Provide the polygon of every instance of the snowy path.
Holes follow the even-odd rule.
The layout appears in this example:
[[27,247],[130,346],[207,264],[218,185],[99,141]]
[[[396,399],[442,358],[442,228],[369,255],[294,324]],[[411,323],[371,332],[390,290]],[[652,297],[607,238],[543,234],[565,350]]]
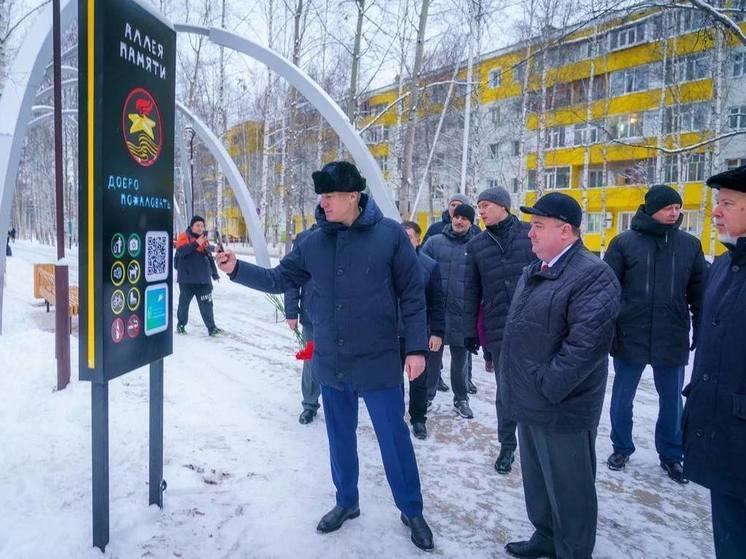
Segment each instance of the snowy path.
[[[359,437],[361,517],[346,524],[339,532],[322,536],[315,532],[316,521],[334,503],[323,418],[306,427],[298,424],[300,363],[294,359],[295,341],[283,323],[275,324],[274,310],[264,296],[222,280],[215,289],[216,322],[229,333],[219,340],[207,337],[193,303],[189,335],[175,337],[175,354],[166,360],[165,445],[165,477],[168,482],[164,511],[147,506],[147,371],[139,370],[110,383],[111,542],[104,556],[114,558],[280,558],[293,557],[398,558],[424,556],[413,547],[392,503],[369,419],[361,404]],[[63,392],[55,393],[53,315],[32,299],[32,262],[53,260],[53,248],[19,242],[8,264],[5,310],[5,335],[0,337],[0,495],[0,558],[90,558],[103,556],[90,547],[90,387],[76,380]],[[530,536],[518,466],[509,477],[497,476],[492,467],[496,453],[494,379],[476,358],[473,377],[480,391],[473,399],[474,421],[455,418],[448,393],[438,395],[429,421],[430,439],[415,442],[425,497],[426,515],[436,535],[436,557],[503,558],[505,541]],[[665,477],[657,462],[652,434],[658,401],[648,372],[640,386],[636,409],[637,452],[624,473],[611,473],[604,464],[610,449],[607,412],[602,418],[597,446],[600,516],[595,558],[712,558],[708,492],[694,485],[679,487]],[[77,363],[77,338],[73,338],[73,363]]]

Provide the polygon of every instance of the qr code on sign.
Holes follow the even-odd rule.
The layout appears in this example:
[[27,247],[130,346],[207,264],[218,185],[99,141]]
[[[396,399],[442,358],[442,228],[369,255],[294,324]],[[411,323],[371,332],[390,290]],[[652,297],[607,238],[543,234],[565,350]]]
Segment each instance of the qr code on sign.
[[146,232],[145,243],[145,278],[147,282],[161,281],[167,279],[170,267],[168,266],[169,246],[169,234],[164,231]]

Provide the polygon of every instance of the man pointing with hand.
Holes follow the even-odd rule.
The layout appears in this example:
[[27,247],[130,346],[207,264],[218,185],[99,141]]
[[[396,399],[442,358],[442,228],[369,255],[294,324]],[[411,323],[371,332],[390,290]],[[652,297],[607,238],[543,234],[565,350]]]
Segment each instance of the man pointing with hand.
[[425,550],[433,549],[433,535],[424,519],[418,469],[408,429],[405,422],[397,319],[400,311],[404,327],[405,349],[405,368],[409,379],[414,380],[424,372],[428,348],[425,293],[416,253],[398,222],[384,217],[372,198],[363,193],[366,184],[355,166],[345,161],[331,162],[312,174],[315,192],[321,196],[316,212],[317,228],[297,242],[292,251],[274,269],[266,269],[237,259],[230,251],[217,254],[218,266],[234,281],[264,292],[281,293],[292,287],[302,287],[314,295],[312,319],[314,334],[313,376],[320,384],[330,450],[332,480],[336,488],[336,506],[321,519],[316,529],[324,534],[339,529],[345,521],[359,516],[357,440],[358,395],[364,399],[379,443],[386,475],[403,523],[411,528],[411,539],[416,546]]

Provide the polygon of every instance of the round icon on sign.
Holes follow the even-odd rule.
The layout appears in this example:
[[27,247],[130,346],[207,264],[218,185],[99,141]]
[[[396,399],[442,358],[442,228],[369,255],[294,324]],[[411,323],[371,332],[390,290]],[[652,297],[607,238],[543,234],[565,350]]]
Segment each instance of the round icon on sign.
[[130,256],[134,258],[138,257],[141,251],[141,240],[139,235],[135,233],[130,235],[127,242],[127,249]]
[[111,280],[114,286],[120,286],[124,282],[125,276],[125,272],[124,263],[118,261],[113,264],[111,271]]
[[111,245],[111,249],[112,253],[115,258],[120,258],[124,255],[125,251],[125,240],[123,235],[117,232],[112,238]]
[[123,291],[118,289],[112,293],[111,300],[111,307],[112,311],[116,316],[122,313],[125,307],[125,297]]
[[138,282],[140,278],[141,272],[141,268],[139,262],[135,260],[129,262],[127,269],[127,278],[130,283],[134,284]]
[[111,337],[114,343],[120,343],[124,337],[125,333],[125,326],[124,322],[122,318],[116,318],[113,322],[111,328]]
[[136,311],[140,304],[141,298],[141,294],[138,288],[134,287],[128,291],[127,298],[127,305],[130,311]]
[[137,314],[133,314],[128,318],[127,325],[127,335],[131,338],[135,338],[139,335],[141,327],[141,322],[139,317]]
[[154,164],[160,155],[163,142],[163,128],[160,110],[153,95],[144,88],[136,87],[128,94],[122,109],[122,129],[126,147],[130,155],[140,166],[148,167]]

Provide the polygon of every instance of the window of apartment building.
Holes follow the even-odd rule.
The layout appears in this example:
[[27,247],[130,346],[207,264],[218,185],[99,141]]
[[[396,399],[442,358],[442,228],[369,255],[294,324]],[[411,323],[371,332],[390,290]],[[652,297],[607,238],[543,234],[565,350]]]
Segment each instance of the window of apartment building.
[[525,62],[521,62],[513,67],[512,73],[513,81],[520,84],[523,84],[526,64]]
[[520,155],[520,141],[516,140],[512,142],[512,148],[511,152],[512,156],[516,157]]
[[645,65],[626,69],[611,73],[609,91],[611,96],[617,96],[650,89],[661,86],[659,76],[661,63],[653,63]]
[[733,54],[731,70],[731,77],[743,77],[746,73],[746,52],[742,51]]
[[702,214],[698,211],[682,211],[683,218],[680,227],[680,229],[695,236],[699,236],[702,232]]
[[518,178],[513,178],[511,179],[512,191],[514,193],[518,193],[520,189],[520,183]]
[[490,71],[488,77],[489,87],[494,88],[500,87],[501,83],[502,69],[497,68]]
[[590,212],[585,214],[586,226],[586,232],[590,234],[596,234],[601,233],[605,225],[605,214],[601,212]]
[[686,132],[699,131],[705,128],[707,119],[708,109],[705,103],[691,103],[689,104],[667,107],[664,112],[664,121],[663,130],[665,134],[669,134],[681,132]]
[[500,144],[498,143],[491,143],[488,147],[488,157],[491,159],[497,159],[499,155]]
[[707,18],[702,10],[696,10],[683,9],[678,11],[678,33],[684,33],[700,29],[707,25]]
[[634,114],[622,115],[610,118],[608,123],[611,136],[615,139],[637,138],[643,136],[643,119],[641,114],[637,113]]
[[555,109],[570,106],[572,103],[572,83],[558,83],[552,88],[551,107]]
[[584,123],[574,125],[573,130],[573,145],[577,146],[588,145],[599,142],[600,140],[600,130],[597,123]]
[[620,233],[630,229],[631,227],[631,222],[636,212],[619,212],[617,215],[617,231]]
[[488,188],[497,188],[499,185],[499,181],[496,179],[489,179],[487,182]]
[[740,166],[745,165],[746,165],[746,159],[727,159],[726,161],[726,165],[727,169],[734,169]]
[[645,22],[641,22],[620,29],[616,29],[609,32],[609,50],[615,50],[625,48],[641,43],[645,41],[645,30],[646,26]]
[[679,155],[674,155],[672,156],[668,156],[664,158],[663,167],[663,181],[666,183],[677,183],[679,180]]
[[588,188],[600,188],[605,186],[606,182],[605,175],[604,171],[602,167],[596,168],[590,167],[588,175]]
[[545,169],[545,185],[546,189],[565,189],[570,188],[570,167],[558,167],[554,168]]
[[737,130],[746,129],[746,105],[742,105],[738,106],[733,106],[728,108],[728,126],[730,129]]
[[375,144],[388,141],[389,139],[389,127],[380,125],[372,127],[365,131],[364,135],[366,143],[371,144]]
[[388,170],[388,158],[385,156],[376,156],[375,158],[382,173],[386,173]]
[[550,149],[555,148],[560,148],[565,146],[565,126],[559,127],[554,127],[546,129],[545,147]]
[[[572,99],[571,104],[576,104],[583,103],[588,101],[589,85],[592,82],[586,77],[585,79],[577,80],[570,84],[572,91]],[[592,99],[595,100],[601,99],[606,97],[606,79],[605,75],[594,76],[592,84]]]
[[498,125],[500,122],[500,107],[496,105],[493,106],[488,109],[490,122],[494,125]]
[[703,152],[698,154],[691,154],[686,159],[685,166],[686,170],[685,181],[690,182],[699,182],[705,180],[705,170],[706,156]]
[[536,170],[532,169],[533,170],[528,170],[527,177],[527,185],[529,190],[537,190],[537,174]]
[[681,57],[675,60],[669,60],[666,65],[666,84],[672,84],[704,79],[710,76],[711,72],[710,63],[711,58],[709,53],[704,52]]

